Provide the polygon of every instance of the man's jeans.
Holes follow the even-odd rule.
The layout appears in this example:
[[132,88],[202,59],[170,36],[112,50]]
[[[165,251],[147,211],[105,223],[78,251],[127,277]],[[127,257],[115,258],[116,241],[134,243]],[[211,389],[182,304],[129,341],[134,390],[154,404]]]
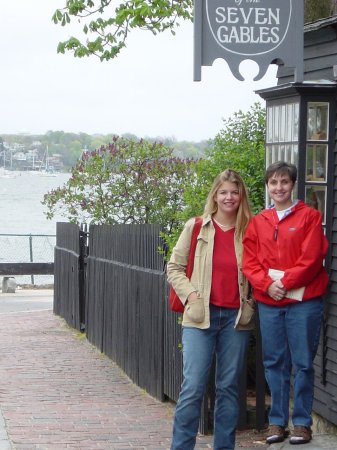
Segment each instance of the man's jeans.
[[250,331],[237,331],[233,328],[238,310],[223,308],[210,305],[210,328],[201,330],[193,327],[183,327],[183,371],[184,379],[176,409],[173,430],[173,437],[171,450],[190,450],[194,449],[201,411],[202,400],[208,383],[209,374],[212,363],[214,351],[216,356],[216,395],[214,415],[214,450],[232,450],[235,446],[235,430],[239,414],[238,397],[238,380],[244,363],[250,335]]
[[258,307],[262,339],[263,357],[266,378],[271,392],[272,402],[269,417],[269,423],[274,425],[287,426],[289,418],[289,394],[291,373],[292,367],[294,379],[293,387],[294,407],[292,417],[293,425],[309,426],[313,423],[311,416],[314,388],[314,372],[313,361],[316,354],[318,345],[323,311],[323,302],[321,298],[317,298],[281,307],[266,305],[258,302]]

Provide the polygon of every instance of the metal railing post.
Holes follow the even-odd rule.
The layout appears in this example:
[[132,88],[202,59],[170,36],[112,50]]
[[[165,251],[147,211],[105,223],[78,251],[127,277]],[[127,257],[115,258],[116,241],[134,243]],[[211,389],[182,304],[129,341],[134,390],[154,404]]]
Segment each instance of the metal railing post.
[[80,330],[84,332],[85,331],[86,323],[85,317],[86,315],[86,288],[85,284],[86,276],[86,259],[88,255],[88,235],[87,224],[81,224],[79,231],[79,279],[79,308],[80,326]]
[[[32,240],[32,236],[30,233],[29,238],[29,242],[30,258],[30,262],[33,262],[33,251]],[[34,275],[31,275],[31,282],[34,286]]]

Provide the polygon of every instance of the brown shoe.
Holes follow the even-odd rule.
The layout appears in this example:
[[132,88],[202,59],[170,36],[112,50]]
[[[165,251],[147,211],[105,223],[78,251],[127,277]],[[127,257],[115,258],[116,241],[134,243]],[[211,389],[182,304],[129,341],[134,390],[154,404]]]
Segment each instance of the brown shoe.
[[270,425],[268,431],[268,435],[265,441],[269,444],[280,442],[283,442],[285,439],[289,434],[288,430],[285,429],[285,427],[276,425]]
[[294,426],[294,429],[289,440],[290,444],[291,444],[295,445],[309,443],[312,438],[312,432],[310,427],[300,426]]

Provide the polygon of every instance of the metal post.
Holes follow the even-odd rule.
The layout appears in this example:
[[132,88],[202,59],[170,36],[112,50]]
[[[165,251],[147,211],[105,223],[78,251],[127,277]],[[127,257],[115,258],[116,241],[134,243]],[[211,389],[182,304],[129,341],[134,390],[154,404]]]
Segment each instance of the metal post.
[[[29,235],[29,242],[30,258],[30,262],[33,262],[33,252],[32,239],[32,235]],[[34,275],[31,275],[31,282],[34,286]]]
[[266,391],[266,384],[264,370],[262,354],[262,345],[260,328],[258,310],[256,316],[256,378],[256,421],[255,426],[257,430],[263,430],[266,426],[266,417],[267,413],[266,408],[266,401],[265,397]]
[[86,292],[85,288],[86,272],[86,261],[88,254],[88,237],[87,224],[81,224],[79,231],[79,272],[78,276],[79,286],[79,311],[80,325],[80,329],[83,333],[85,331],[86,321],[85,317],[86,315]]

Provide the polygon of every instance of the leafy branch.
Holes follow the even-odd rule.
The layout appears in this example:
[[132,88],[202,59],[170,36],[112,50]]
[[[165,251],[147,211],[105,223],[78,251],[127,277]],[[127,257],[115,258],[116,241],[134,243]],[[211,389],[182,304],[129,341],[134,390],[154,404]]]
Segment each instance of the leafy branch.
[[82,26],[82,31],[85,36],[84,42],[73,36],[58,44],[57,53],[73,52],[75,57],[82,57],[94,55],[99,57],[101,61],[106,61],[116,57],[125,46],[126,39],[131,29],[136,28],[149,31],[155,34],[168,30],[175,35],[175,28],[179,26],[179,20],[192,20],[192,0],[126,0],[113,9],[111,0],[67,0],[65,8],[57,9],[53,15],[52,19],[54,23],[63,26],[70,24],[75,17]]

